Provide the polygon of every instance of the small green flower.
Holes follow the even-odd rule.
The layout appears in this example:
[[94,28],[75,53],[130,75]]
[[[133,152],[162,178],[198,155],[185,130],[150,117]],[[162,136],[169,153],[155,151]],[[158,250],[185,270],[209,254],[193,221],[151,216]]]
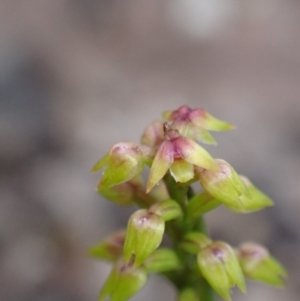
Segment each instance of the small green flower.
[[247,212],[247,206],[252,203],[250,193],[245,183],[244,182],[231,166],[230,164],[225,161],[220,159],[216,159],[215,161],[219,168],[219,171],[206,170],[202,170],[199,174],[200,181],[203,188],[218,201],[222,203],[227,207],[235,211],[240,212]]
[[256,243],[249,242],[243,244],[238,248],[237,252],[243,272],[250,279],[266,283],[272,285],[280,287],[284,286],[284,282],[283,279],[287,277],[287,273],[283,266],[272,256],[271,256],[266,248]]
[[152,149],[146,146],[139,146],[129,142],[123,142],[115,144],[111,149],[108,154],[101,158],[95,165],[92,169],[92,172],[96,172],[100,170],[106,166],[106,167],[98,187],[108,187],[120,184],[130,180],[142,173],[145,163],[150,160]]
[[99,301],[104,301],[108,296],[110,301],[126,301],[134,295],[146,284],[148,277],[147,273],[143,269],[139,268],[135,268],[131,265],[126,264],[121,258],[115,265],[104,285],[100,293]]
[[169,170],[175,181],[184,183],[194,178],[194,166],[202,167],[208,170],[219,170],[214,160],[207,151],[200,146],[194,141],[188,138],[179,135],[178,130],[168,129],[165,134],[166,139],[160,146],[157,152],[151,167],[150,173],[147,185],[147,192],[149,192],[164,176],[167,172]]
[[216,241],[200,251],[197,258],[198,265],[202,274],[215,291],[226,300],[231,300],[230,289],[236,285],[237,285],[242,292],[246,291],[244,276],[237,258],[234,251],[226,242]]
[[165,223],[162,217],[161,217],[156,214],[144,209],[141,209],[132,214],[128,222],[125,242],[124,247],[124,256],[127,263],[133,260],[135,266],[140,266],[147,258],[153,251],[157,249],[161,242],[163,237],[165,227]]
[[120,231],[116,232],[111,235],[103,240],[103,241],[91,248],[89,252],[90,256],[101,259],[112,261],[114,261],[118,259],[122,256],[123,252],[123,247],[126,233],[124,229]]
[[163,117],[165,120],[173,122],[172,127],[173,129],[177,129],[180,133],[182,135],[201,142],[209,144],[216,144],[215,140],[208,131],[223,131],[230,130],[234,128],[234,126],[228,123],[218,119],[209,114],[208,112],[202,109],[192,109],[185,105],[174,111],[167,111],[163,113]]

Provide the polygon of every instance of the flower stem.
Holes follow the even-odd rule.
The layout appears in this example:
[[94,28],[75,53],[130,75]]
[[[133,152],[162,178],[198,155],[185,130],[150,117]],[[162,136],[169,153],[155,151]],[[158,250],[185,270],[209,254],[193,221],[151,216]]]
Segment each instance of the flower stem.
[[[208,235],[206,224],[203,216],[201,216],[193,226],[191,230],[191,225],[186,223],[184,217],[180,220],[171,221],[167,223],[166,231],[172,241],[174,250],[175,250],[182,263],[182,268],[176,273],[168,274],[164,274],[174,285],[178,291],[179,296],[182,291],[188,287],[193,288],[199,300],[211,301],[215,301],[215,296],[214,291],[201,274],[197,266],[196,256],[183,251],[180,247],[180,242],[185,234],[189,231],[197,231]],[[185,207],[187,203],[194,195],[192,187],[176,183],[172,176],[168,174],[164,177],[164,180],[171,198],[179,203],[185,213]]]

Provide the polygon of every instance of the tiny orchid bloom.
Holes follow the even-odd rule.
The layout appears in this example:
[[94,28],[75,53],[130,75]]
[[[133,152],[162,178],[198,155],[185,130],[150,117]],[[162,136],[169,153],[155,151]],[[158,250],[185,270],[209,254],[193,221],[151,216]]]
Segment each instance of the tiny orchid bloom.
[[124,246],[124,257],[126,262],[128,263],[132,261],[134,266],[140,266],[159,246],[162,240],[164,232],[165,226],[164,219],[156,214],[144,209],[140,209],[132,214],[128,222],[125,241]]
[[232,287],[237,286],[242,292],[246,292],[245,281],[244,276],[240,265],[237,257],[234,251],[231,246],[224,242],[220,241],[216,241],[211,244],[205,248],[198,253],[197,262],[203,276],[217,293],[221,296],[226,300],[231,300],[230,291]]
[[92,170],[92,172],[96,172],[100,170],[106,166],[104,173],[98,186],[98,189],[102,187],[109,187],[115,185],[121,184],[130,180],[141,174],[144,168],[145,163],[151,159],[151,155],[152,149],[146,146],[139,146],[133,143],[127,142],[122,142],[117,144],[116,144],[110,149],[109,153],[100,159],[95,165]]
[[284,282],[283,279],[287,277],[287,273],[285,269],[274,257],[270,255],[268,250],[263,246],[256,243],[250,242],[243,243],[238,249],[237,254],[243,271],[246,276],[250,279],[266,283],[272,285],[280,287],[284,286]]
[[165,141],[160,146],[153,161],[150,172],[147,185],[147,192],[149,192],[164,176],[167,172],[169,170],[176,182],[184,183],[194,178],[194,165],[209,170],[213,170],[217,171],[218,167],[213,159],[208,152],[194,141],[186,137],[181,136],[177,130],[171,129],[167,129],[167,124],[165,124]]
[[172,128],[177,129],[181,135],[188,137],[207,144],[216,144],[215,140],[208,131],[224,131],[233,129],[235,127],[233,125],[224,121],[218,119],[209,114],[208,112],[203,109],[192,109],[186,105],[180,107],[174,111],[167,111],[163,113],[163,118],[167,121],[173,121]]

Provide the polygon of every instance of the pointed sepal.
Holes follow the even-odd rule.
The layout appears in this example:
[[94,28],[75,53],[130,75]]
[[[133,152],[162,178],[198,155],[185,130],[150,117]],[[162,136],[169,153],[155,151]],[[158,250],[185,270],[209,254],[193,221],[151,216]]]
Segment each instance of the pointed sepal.
[[244,176],[240,176],[248,188],[250,194],[251,202],[246,202],[245,207],[248,212],[257,211],[262,209],[266,207],[269,207],[274,205],[273,201],[265,194],[260,190],[253,185],[248,178]]

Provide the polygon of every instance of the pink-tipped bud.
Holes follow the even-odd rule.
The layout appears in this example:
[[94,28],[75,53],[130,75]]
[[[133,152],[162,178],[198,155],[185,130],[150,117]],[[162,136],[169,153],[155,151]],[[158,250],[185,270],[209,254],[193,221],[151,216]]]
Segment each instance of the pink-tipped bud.
[[120,184],[125,182],[137,176],[143,172],[144,166],[143,153],[137,145],[127,142],[119,143],[113,146],[107,155],[97,162],[95,166],[93,167],[92,172],[96,172],[106,166],[106,168],[104,172],[101,180],[99,184],[101,187],[105,186],[107,187]]
[[272,285],[280,287],[284,285],[283,279],[287,277],[287,273],[283,266],[272,256],[270,255],[268,250],[265,247],[253,242],[249,242],[241,245],[237,251],[238,256],[244,273],[250,279],[266,283]]
[[219,168],[219,171],[205,170],[199,172],[199,176],[202,187],[211,195],[218,201],[222,203],[227,207],[235,211],[240,212],[247,212],[247,208],[248,204],[252,203],[250,193],[245,183],[235,171],[230,164],[223,160],[217,159],[215,161]]
[[110,301],[125,301],[129,299],[139,291],[146,284],[148,277],[146,271],[140,268],[135,268],[131,265],[125,263],[123,259],[120,259],[115,265],[104,285],[100,293],[99,300],[100,301],[108,300],[107,299],[108,296]]
[[233,286],[237,285],[242,292],[246,290],[244,277],[238,260],[233,249],[226,243],[220,241],[216,241],[205,248],[199,252],[197,259],[199,268],[201,272],[204,277],[216,292],[220,295],[226,300],[231,300],[230,291]]
[[161,242],[163,237],[165,227],[165,223],[163,218],[145,209],[141,209],[132,214],[128,222],[124,247],[124,256],[127,263],[133,260],[135,266],[140,266],[153,251],[157,249]]

